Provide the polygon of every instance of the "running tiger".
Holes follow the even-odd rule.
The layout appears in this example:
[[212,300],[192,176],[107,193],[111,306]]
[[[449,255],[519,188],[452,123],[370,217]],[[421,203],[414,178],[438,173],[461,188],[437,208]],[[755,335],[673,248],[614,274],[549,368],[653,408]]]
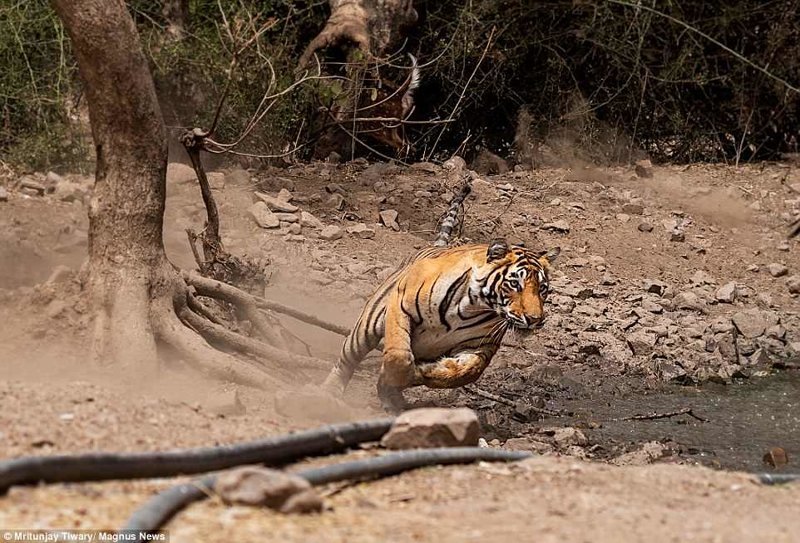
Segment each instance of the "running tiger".
[[344,390],[361,361],[383,341],[383,358],[377,388],[384,409],[396,412],[405,407],[402,389],[422,385],[434,388],[454,388],[474,382],[484,371],[497,351],[506,332],[511,329],[526,333],[542,327],[545,320],[544,304],[549,290],[548,269],[561,250],[556,248],[543,252],[535,252],[520,245],[509,246],[505,240],[497,239],[486,245],[467,245],[450,248],[434,247],[423,250],[408,260],[384,282],[367,303],[351,333],[344,343],[340,357],[324,384],[326,388]]

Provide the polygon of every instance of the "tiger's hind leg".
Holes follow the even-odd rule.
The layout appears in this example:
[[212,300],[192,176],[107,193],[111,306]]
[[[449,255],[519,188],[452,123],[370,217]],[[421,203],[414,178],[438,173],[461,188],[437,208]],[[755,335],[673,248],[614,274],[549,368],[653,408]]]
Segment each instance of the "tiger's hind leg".
[[489,344],[478,348],[455,351],[446,356],[434,362],[427,362],[416,365],[417,375],[415,379],[415,384],[422,385],[432,388],[457,388],[476,381],[486,369],[497,350],[497,346]]

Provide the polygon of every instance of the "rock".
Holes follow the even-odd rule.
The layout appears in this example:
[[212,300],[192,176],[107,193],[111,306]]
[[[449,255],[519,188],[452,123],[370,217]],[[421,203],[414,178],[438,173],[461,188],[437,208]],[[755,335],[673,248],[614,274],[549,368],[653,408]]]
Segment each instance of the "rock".
[[762,336],[770,323],[764,317],[764,313],[756,308],[744,311],[733,314],[732,321],[737,330],[746,338],[751,339]]
[[705,312],[705,303],[700,299],[698,295],[691,291],[684,291],[675,295],[673,301],[675,309],[682,309]]
[[551,428],[542,428],[536,433],[552,436],[553,441],[558,448],[564,449],[571,446],[584,446],[588,444],[588,440],[580,429],[572,427],[555,427]]
[[758,273],[760,269],[758,265],[754,264],[749,264],[746,269],[751,272]]
[[47,317],[53,319],[58,317],[62,315],[66,310],[68,306],[64,301],[56,299],[50,302],[45,309],[45,313]]
[[681,229],[678,228],[674,229],[670,232],[670,241],[673,242],[684,242],[685,240],[685,235],[684,233]]
[[435,174],[439,172],[440,168],[436,165],[430,162],[419,162],[410,165],[410,169],[420,171],[431,174]]
[[662,297],[667,288],[666,284],[660,281],[656,280],[645,280],[644,287],[647,292],[657,294]]
[[706,272],[702,270],[697,270],[690,279],[690,283],[697,285],[714,284],[715,282],[713,278]]
[[663,307],[655,302],[648,300],[644,300],[642,303],[642,308],[651,313],[658,314],[663,313]]
[[290,224],[289,223],[288,232],[291,234],[298,235],[301,233],[302,229],[301,225],[299,223],[295,222]]
[[277,212],[273,214],[281,221],[287,223],[296,223],[299,221],[299,217],[296,214],[290,213]]
[[718,302],[723,303],[733,303],[736,298],[736,286],[735,282],[731,281],[723,285],[716,290],[715,294],[715,298]]
[[225,503],[258,506],[265,506],[275,510],[281,510],[286,506],[291,498],[301,493],[314,492],[311,484],[303,478],[281,471],[261,467],[249,466],[220,473],[217,477],[214,487],[214,491]]
[[71,202],[75,201],[82,202],[87,198],[89,192],[88,188],[81,184],[73,181],[63,180],[54,186],[53,196],[61,201],[67,202]]
[[467,446],[476,446],[478,441],[480,428],[476,413],[470,409],[466,408],[447,409],[443,408],[426,408],[407,411],[398,416],[390,429],[380,441],[383,446],[390,449],[402,449]]
[[276,197],[279,200],[287,203],[292,201],[293,197],[292,193],[288,190],[285,188],[281,188]]
[[312,214],[306,211],[302,211],[300,215],[299,222],[301,226],[319,229],[323,229],[324,225],[321,220],[316,217]]
[[342,228],[336,225],[330,225],[323,228],[319,235],[320,238],[324,240],[331,241],[337,240],[343,238],[344,232]]
[[786,330],[783,326],[779,325],[773,325],[766,328],[765,335],[770,338],[777,339],[781,341],[785,340]]
[[654,228],[652,224],[646,222],[642,222],[637,227],[639,231],[644,232],[651,232]]
[[633,354],[639,356],[645,356],[651,354],[655,346],[657,339],[655,335],[642,331],[638,331],[630,333],[626,337],[626,341],[628,346]]
[[29,195],[36,196],[44,196],[46,189],[45,185],[41,183],[30,177],[25,177],[21,178],[19,185],[22,192]]
[[780,277],[784,276],[788,274],[788,268],[784,265],[780,263],[770,263],[767,267],[770,274],[774,277]]
[[579,258],[573,258],[566,261],[565,265],[569,267],[586,267],[589,263],[588,259],[577,257]]
[[382,224],[390,228],[395,231],[399,231],[400,227],[397,221],[398,216],[398,212],[393,209],[388,209],[379,212],[380,219]]
[[786,279],[786,284],[788,289],[791,294],[800,294],[800,275],[794,275]]
[[442,167],[445,171],[461,173],[466,169],[466,163],[464,159],[459,156],[454,156],[442,164]]
[[621,466],[630,465],[644,465],[652,463],[666,455],[668,448],[660,442],[652,441],[644,443],[639,449],[621,455],[611,460],[611,463]]
[[273,197],[263,193],[255,192],[255,196],[267,205],[270,210],[279,212],[292,213],[298,211],[298,207],[288,202],[275,197]]
[[258,225],[262,228],[271,229],[280,227],[280,221],[270,209],[266,203],[262,201],[260,201],[253,204],[248,211]]
[[651,178],[653,175],[653,167],[651,161],[647,159],[636,161],[634,170],[636,175],[641,178]]
[[623,213],[619,213],[617,214],[616,215],[616,219],[623,223],[625,223],[629,222],[631,218],[630,215]]
[[363,239],[370,239],[375,237],[375,231],[363,223],[359,223],[346,229],[347,233],[351,234],[358,238]]
[[563,220],[557,220],[552,222],[543,224],[540,229],[544,230],[558,232],[563,233],[567,233],[570,231],[570,227],[567,221]]
[[554,450],[553,446],[542,441],[538,441],[528,437],[517,437],[506,440],[503,445],[503,449],[514,451],[530,451],[539,454],[543,454],[552,453]]
[[9,197],[9,193],[5,187],[0,186],[0,202],[7,202]]
[[640,204],[631,203],[627,203],[622,206],[622,212],[631,215],[642,215],[644,212],[644,207]]
[[306,239],[305,236],[297,234],[291,234],[291,233],[285,237],[286,240],[292,242],[305,242]]
[[305,514],[321,512],[324,506],[323,499],[314,488],[308,490],[302,491],[294,494],[289,497],[279,511],[285,514]]
[[786,451],[781,447],[772,447],[763,457],[763,462],[768,465],[774,468],[780,468],[786,465],[789,461]]

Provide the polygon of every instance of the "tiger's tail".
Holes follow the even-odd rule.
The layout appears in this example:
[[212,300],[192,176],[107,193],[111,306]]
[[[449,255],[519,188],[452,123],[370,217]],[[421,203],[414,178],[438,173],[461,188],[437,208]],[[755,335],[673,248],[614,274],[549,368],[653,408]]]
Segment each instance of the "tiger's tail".
[[451,241],[452,232],[463,223],[464,215],[464,201],[471,192],[471,186],[469,182],[465,181],[458,194],[452,199],[448,210],[441,220],[436,238],[433,244],[434,247],[447,247]]

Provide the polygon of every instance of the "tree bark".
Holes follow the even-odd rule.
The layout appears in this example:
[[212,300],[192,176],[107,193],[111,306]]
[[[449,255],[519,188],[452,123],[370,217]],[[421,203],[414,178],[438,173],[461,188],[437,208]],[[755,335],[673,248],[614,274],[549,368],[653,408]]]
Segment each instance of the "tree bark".
[[101,360],[122,362],[126,366],[156,360],[156,346],[148,317],[151,297],[159,287],[155,280],[169,269],[162,240],[167,154],[166,134],[153,83],[135,26],[122,0],[52,0],[53,4],[71,38],[81,77],[85,83],[96,158],[95,188],[89,211],[89,293],[95,313],[95,357]]

